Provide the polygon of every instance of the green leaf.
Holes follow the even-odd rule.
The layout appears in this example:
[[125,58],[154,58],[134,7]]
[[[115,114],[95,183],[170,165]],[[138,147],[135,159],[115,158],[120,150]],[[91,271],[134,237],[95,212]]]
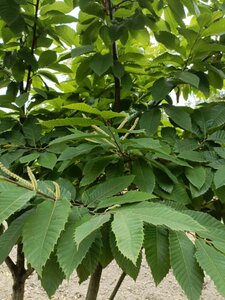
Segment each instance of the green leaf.
[[[60,266],[65,274],[67,279],[68,279],[73,272],[80,264],[86,255],[95,239],[96,239],[96,234],[92,234],[85,238],[77,248],[77,246],[74,240],[74,233],[76,228],[79,224],[79,221],[84,213],[83,214],[82,209],[73,209],[73,214],[70,218],[59,240],[57,248],[57,256]],[[85,210],[86,214],[88,212]]]
[[191,151],[193,150],[187,150],[189,151],[184,151],[179,154],[178,157],[183,159],[186,160],[200,163],[205,162],[207,161],[202,152],[194,151],[195,150]]
[[154,34],[157,41],[165,45],[168,49],[175,50],[179,51],[180,47],[180,42],[179,38],[170,32],[166,31],[160,31]]
[[29,118],[23,125],[23,131],[25,139],[26,139],[30,146],[36,147],[37,142],[40,140],[41,134],[41,128],[40,124],[37,123],[37,120]]
[[200,196],[204,194],[210,189],[213,179],[213,174],[211,170],[212,169],[207,168],[206,171],[206,178],[205,182],[201,188],[199,189],[198,189],[194,186],[191,184],[190,185],[190,190],[193,198],[199,197]]
[[196,88],[198,88],[199,87],[200,79],[198,76],[192,73],[187,71],[183,71],[183,72],[177,74],[177,77],[185,83],[187,83]]
[[56,62],[57,58],[57,56],[56,52],[51,50],[47,50],[47,51],[42,52],[39,58],[39,59],[38,63],[40,68],[46,67],[55,62]]
[[132,278],[136,281],[141,265],[142,258],[141,253],[140,251],[138,259],[135,266],[132,262],[124,256],[122,254],[118,249],[116,246],[116,242],[114,234],[111,231],[110,238],[110,247],[114,258],[121,269]]
[[153,191],[155,186],[155,176],[153,171],[150,165],[145,161],[141,159],[134,161],[134,163],[132,165],[132,172],[135,176],[134,182],[138,187],[141,191],[150,193],[150,195]]
[[195,211],[189,210],[185,210],[184,213],[189,215],[190,216],[205,228],[205,230],[198,230],[197,232],[199,236],[206,239],[210,239],[216,248],[223,252],[225,252],[225,243],[224,238],[225,232],[225,228],[224,224],[210,215],[206,213]]
[[50,256],[59,237],[61,232],[64,228],[66,222],[68,218],[69,213],[71,209],[68,201],[63,199],[63,200],[54,201],[46,200],[37,206],[36,210],[28,219],[24,227],[23,234],[23,246],[24,252],[28,262],[34,267],[38,274],[41,276],[43,266],[44,266]]
[[216,131],[210,135],[208,136],[207,140],[211,140],[216,142],[220,144],[225,144],[225,131],[223,130],[219,130],[217,131]]
[[110,179],[105,182],[99,184],[85,191],[82,196],[82,199],[84,203],[89,205],[89,206],[99,201],[117,194],[118,193],[122,191],[126,188],[133,182],[135,176],[129,175],[128,176],[124,176]]
[[107,54],[103,55],[97,53],[92,59],[91,63],[90,61],[90,66],[93,71],[99,76],[103,75],[113,64],[112,56],[111,54]]
[[225,255],[222,253],[217,251],[212,247],[208,245],[203,241],[201,240],[197,240],[196,242],[196,246],[197,250],[196,255],[197,260],[202,269],[210,276],[219,292],[221,293],[221,295],[225,296],[225,288],[224,284],[225,276]]
[[158,128],[160,124],[161,118],[161,111],[157,108],[153,108],[149,111],[147,111],[143,113],[140,119],[140,128],[145,130],[148,136],[149,135],[154,135],[157,131]]
[[115,235],[117,247],[122,254],[129,259],[135,264],[136,264],[144,239],[143,226],[143,222],[138,218],[128,212],[123,211],[121,212],[117,212],[114,214],[114,218],[112,222],[112,230]]
[[206,177],[206,171],[204,167],[198,166],[200,167],[196,166],[198,167],[188,168],[185,170],[185,174],[187,178],[193,186],[194,186],[198,189],[200,189],[203,185],[205,183]]
[[203,285],[203,279],[204,275],[196,260],[195,256],[195,247],[193,243],[188,238],[185,233],[177,232],[170,232],[169,238],[170,246],[170,254],[171,264],[175,277],[187,296],[188,299],[193,300],[198,300],[200,297]]
[[91,218],[86,222],[85,222],[76,228],[74,236],[75,241],[78,247],[80,247],[81,242],[91,234],[100,228],[101,228],[101,226],[108,222],[110,219],[110,214],[101,214],[103,215],[98,215],[94,216]]
[[85,143],[81,144],[76,147],[69,147],[64,150],[59,157],[58,160],[63,161],[71,159],[73,159],[82,155],[87,154],[93,150],[95,148],[99,146],[97,145],[93,145]]
[[173,82],[169,79],[163,77],[155,81],[151,89],[153,100],[158,101],[160,101],[166,98],[166,96],[170,93],[174,86]]
[[170,268],[169,249],[168,233],[167,230],[156,227],[154,226],[149,225],[145,226],[145,235],[144,244],[146,259],[148,264],[151,269],[152,275],[154,279],[155,284],[158,285],[168,273]]
[[45,266],[44,266],[40,280],[41,280],[41,284],[44,289],[50,298],[51,297],[54,295],[57,289],[62,282],[65,276],[64,275],[60,267],[56,257],[53,253],[48,260]]
[[131,203],[140,202],[147,200],[148,200],[154,197],[154,198],[156,197],[148,193],[137,191],[129,191],[124,194],[120,196],[117,196],[111,197],[101,200],[97,206],[97,208],[105,208],[110,207],[115,205],[119,205]]
[[202,36],[222,35],[225,33],[225,19],[223,18],[219,20],[215,22],[214,22],[208,26],[204,31],[203,29]]
[[47,152],[43,152],[45,153],[41,153],[38,159],[38,162],[41,166],[52,170],[54,167],[57,161],[57,156],[53,153]]
[[59,119],[43,121],[42,124],[43,125],[51,128],[65,126],[73,126],[88,127],[92,125],[101,125],[103,124],[101,121],[89,118],[84,118],[79,117],[75,118],[71,118]]
[[26,219],[29,214],[29,211],[28,213],[24,213],[24,214],[17,218],[11,223],[10,222],[9,226],[5,232],[4,230],[4,233],[0,235],[0,264],[2,264],[5,260],[6,258],[9,254],[15,244],[16,244],[20,237],[21,236],[23,227],[26,221]]
[[0,190],[0,200],[1,198],[0,205],[0,224],[15,212],[21,209],[30,199],[34,197],[36,193],[34,192],[21,187],[11,186],[11,188],[3,191]]
[[189,131],[192,131],[192,125],[191,118],[185,107],[181,107],[165,105],[165,111],[166,113],[174,123],[180,127]]
[[73,104],[72,104],[64,106],[64,108],[75,110],[76,110],[88,113],[93,114],[99,115],[100,113],[101,112],[97,109],[85,103],[75,103]]
[[129,206],[119,208],[115,209],[119,211],[121,210],[125,210],[129,212],[139,218],[143,221],[150,224],[155,225],[164,225],[173,230],[180,231],[192,231],[196,232],[198,230],[205,230],[202,226],[192,218],[165,205],[157,203],[144,202],[142,203],[129,205]]
[[214,176],[214,182],[216,189],[220,187],[225,185],[225,166],[221,166],[216,172]]
[[82,45],[84,46],[80,46],[75,48],[71,50],[71,57],[74,58],[78,56],[92,52],[94,50],[94,46],[92,45]]
[[191,202],[191,200],[188,194],[184,184],[180,182],[180,183],[175,184],[173,187],[173,189],[170,195],[170,199],[179,203],[185,204],[190,204]]
[[39,157],[40,154],[38,152],[34,152],[32,153],[31,153],[27,155],[23,156],[19,159],[20,163],[28,163],[35,160]]
[[108,164],[112,162],[113,157],[109,156],[107,157],[97,157],[93,159],[90,159],[85,165],[83,169],[83,177],[81,181],[80,182],[80,186],[85,186],[95,181],[103,172],[105,168]]

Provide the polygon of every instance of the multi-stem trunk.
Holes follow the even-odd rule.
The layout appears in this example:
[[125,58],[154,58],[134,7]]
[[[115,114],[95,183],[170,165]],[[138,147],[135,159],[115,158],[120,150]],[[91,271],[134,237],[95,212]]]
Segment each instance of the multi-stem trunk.
[[13,280],[12,295],[12,300],[23,300],[24,298],[25,286],[25,282],[28,277],[32,274],[33,270],[28,268],[26,271],[25,264],[25,260],[24,255],[22,249],[22,243],[17,244],[17,254],[16,263],[14,263],[10,257],[7,257],[5,261],[12,275]]

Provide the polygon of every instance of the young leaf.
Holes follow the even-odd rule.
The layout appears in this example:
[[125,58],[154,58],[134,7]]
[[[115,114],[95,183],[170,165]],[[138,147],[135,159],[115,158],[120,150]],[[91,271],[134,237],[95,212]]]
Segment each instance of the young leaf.
[[14,186],[9,190],[1,191],[0,189],[0,200],[1,198],[0,205],[0,224],[15,212],[21,209],[30,199],[34,197],[36,193],[27,189]]
[[215,250],[212,246],[207,245],[204,241],[200,240],[197,240],[196,243],[197,252],[196,253],[196,257],[198,262],[201,267],[211,278],[213,280],[216,287],[221,294],[221,295],[225,296],[225,287],[224,283],[225,277],[225,256],[224,254],[220,252]]
[[170,268],[169,249],[168,233],[167,230],[156,227],[157,226],[146,225],[145,228],[145,233],[144,244],[146,259],[148,264],[151,269],[152,275],[154,279],[156,285],[158,285],[168,273]]
[[184,233],[179,232],[170,232],[169,238],[170,246],[170,254],[171,264],[175,277],[187,296],[188,299],[193,300],[198,300],[200,297],[203,285],[203,273],[196,260],[194,255],[195,253],[195,246]]
[[76,228],[74,235],[74,239],[79,249],[81,242],[91,234],[100,228],[101,228],[102,225],[106,223],[110,220],[110,214],[101,214],[103,215],[98,215],[94,216],[87,221],[82,224]]
[[155,186],[155,178],[154,173],[151,167],[147,162],[142,159],[140,159],[135,161],[134,161],[132,165],[132,172],[135,176],[134,183],[138,186],[141,191],[150,193],[150,195],[153,191]]
[[112,231],[114,232],[117,246],[121,253],[135,264],[136,264],[142,245],[144,239],[143,228],[143,223],[140,219],[129,213],[126,213],[126,211],[121,211],[123,212],[118,212],[114,214],[114,218],[112,224]]
[[70,211],[70,204],[67,200],[61,199],[63,200],[53,201],[46,200],[38,205],[36,210],[28,219],[24,227],[23,232],[23,249],[26,256],[27,260],[36,271],[41,277],[42,269],[43,267],[50,256],[59,237],[61,232],[64,228],[66,222]]

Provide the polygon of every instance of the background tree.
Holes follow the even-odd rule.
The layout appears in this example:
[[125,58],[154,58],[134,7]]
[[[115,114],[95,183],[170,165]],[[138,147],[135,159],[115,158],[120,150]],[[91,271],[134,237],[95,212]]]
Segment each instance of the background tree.
[[[224,226],[221,222],[224,218],[225,106],[223,102],[204,104],[195,109],[172,105],[182,97],[187,99],[192,93],[205,98],[223,87],[224,71],[224,7],[221,1],[215,1],[211,4],[201,1],[170,0],[166,1],[109,1],[0,0],[0,27],[1,31],[0,64],[1,87],[7,90],[0,97],[1,112],[0,135],[0,166],[1,170],[0,193],[0,220],[2,233],[0,237],[0,261],[7,263],[14,280],[13,299],[23,300],[25,280],[33,271],[37,272],[43,287],[49,296],[53,295],[61,282],[76,270],[81,282],[91,277],[86,299],[96,299],[102,271],[114,258],[123,272],[118,284],[109,299],[113,299],[126,273],[136,280],[141,264],[141,256],[145,255],[156,284],[160,283],[171,267],[176,278],[189,299],[199,299],[204,277],[203,270],[212,277],[219,292],[224,296],[225,258]],[[15,262],[9,255],[13,245],[17,245],[17,257]],[[75,8],[79,13],[77,18],[70,14]],[[170,96],[174,93],[176,97],[174,102]]]

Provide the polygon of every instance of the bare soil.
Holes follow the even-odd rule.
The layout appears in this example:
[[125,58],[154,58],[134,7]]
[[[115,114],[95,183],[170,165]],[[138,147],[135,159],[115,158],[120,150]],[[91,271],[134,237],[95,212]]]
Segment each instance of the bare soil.
[[[136,282],[127,276],[124,281],[115,299],[119,300],[182,300],[187,299],[182,290],[177,283],[171,271],[159,286],[155,287],[153,280],[148,267],[145,261],[143,261],[141,270]],[[88,281],[79,285],[77,277],[75,275],[71,277],[70,282],[64,281],[53,298],[55,300],[68,300],[85,299],[85,294],[87,289]],[[107,300],[109,297],[121,273],[116,263],[112,263],[104,270],[100,288],[98,300]],[[25,300],[49,300],[45,292],[44,292],[36,275],[32,275],[27,281],[26,285]],[[11,275],[5,264],[0,267],[0,300],[10,300],[12,282]],[[213,282],[208,278],[206,278],[203,289],[201,300],[221,300],[225,298],[219,295],[214,286]]]

